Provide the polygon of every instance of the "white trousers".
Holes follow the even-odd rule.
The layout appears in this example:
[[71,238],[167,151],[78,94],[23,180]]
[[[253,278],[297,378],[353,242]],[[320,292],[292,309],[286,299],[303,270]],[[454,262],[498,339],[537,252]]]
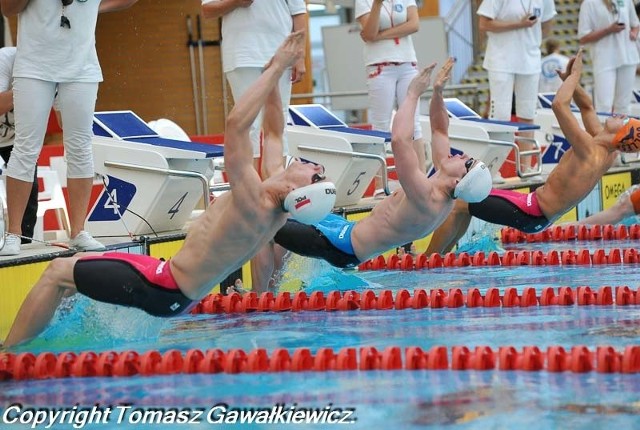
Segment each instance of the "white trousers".
[[[412,80],[418,73],[418,68],[414,63],[407,62],[398,64],[391,64],[373,65],[367,66],[367,78],[369,113],[369,121],[375,130],[385,131],[388,132],[391,128],[391,121],[393,109],[401,105],[406,96],[409,85]],[[419,118],[419,102],[416,111],[414,126],[414,139],[419,139],[423,136]]]
[[[230,85],[234,101],[237,102],[253,83],[258,80],[262,72],[262,68],[254,67],[238,67],[231,71],[226,73],[226,78]],[[279,89],[281,97],[284,117],[283,130],[286,125],[291,94],[291,71],[284,73],[279,82]],[[253,147],[253,152],[254,158],[259,158],[261,154],[261,140],[260,140],[262,125],[263,111],[262,109],[250,127],[250,137]],[[283,132],[283,155],[288,154],[288,146],[285,134]]]
[[489,118],[504,121],[510,121],[512,112],[513,96],[515,92],[515,109],[517,117],[522,119],[533,120],[537,104],[537,98],[540,74],[517,74],[502,72],[488,71],[490,95],[490,107]]
[[15,134],[14,146],[7,168],[7,176],[27,182],[33,181],[36,166],[43,144],[52,105],[57,91],[56,107],[61,113],[67,172],[67,178],[90,178],[94,176],[93,156],[91,143],[93,118],[99,83],[59,83],[28,78],[14,78],[13,86],[14,100]]
[[609,113],[614,112],[620,114],[629,114],[632,95],[635,83],[636,66],[632,65],[627,65],[610,70],[599,72],[594,75],[594,104],[597,112]]

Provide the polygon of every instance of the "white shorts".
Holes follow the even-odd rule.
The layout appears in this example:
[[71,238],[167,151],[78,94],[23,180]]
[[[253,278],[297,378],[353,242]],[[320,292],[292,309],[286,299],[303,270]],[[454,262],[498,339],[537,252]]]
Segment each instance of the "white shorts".
[[515,111],[518,118],[530,120],[534,118],[537,105],[537,98],[540,73],[526,75],[492,71],[488,71],[489,84],[490,88],[490,107],[489,118],[504,121],[510,121],[512,113],[513,96],[515,92]]

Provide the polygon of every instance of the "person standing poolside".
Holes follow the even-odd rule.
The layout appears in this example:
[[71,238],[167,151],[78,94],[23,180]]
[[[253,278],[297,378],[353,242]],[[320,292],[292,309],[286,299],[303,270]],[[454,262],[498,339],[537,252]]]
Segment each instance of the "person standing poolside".
[[[9,161],[13,146],[15,134],[15,124],[13,108],[12,74],[16,51],[16,47],[5,47],[0,49],[0,155],[5,162]],[[21,226],[22,236],[21,243],[29,243],[34,234],[35,225],[37,221],[38,199],[38,188],[37,173],[34,169],[34,175],[32,184],[28,199],[22,219]]]
[[578,29],[579,43],[586,44],[589,50],[593,68],[595,109],[599,112],[625,114],[630,114],[630,107],[635,80],[636,68],[640,61],[636,41],[640,27],[640,23],[633,4],[632,0],[584,0],[580,6]]
[[56,96],[63,125],[63,138],[67,163],[67,186],[69,194],[70,247],[80,250],[101,250],[105,247],[84,230],[94,173],[91,142],[93,117],[99,82],[103,81],[95,46],[95,30],[98,13],[123,9],[134,4],[137,0],[76,1],[70,0],[0,0],[0,5],[5,16],[18,15],[17,51],[13,73],[14,114],[16,119],[15,142],[7,170],[7,186],[8,234],[0,255],[16,255],[20,253],[21,223],[32,187],[34,172],[43,143],[51,107]]
[[[442,253],[450,251],[467,229],[472,215],[491,223],[509,226],[527,233],[536,233],[542,231],[585,198],[611,166],[618,152],[638,152],[640,148],[640,120],[624,116],[610,116],[601,124],[590,97],[579,84],[583,67],[582,58],[583,52],[581,48],[569,62],[566,73],[559,74],[563,82],[554,98],[552,108],[564,135],[572,147],[564,153],[556,167],[552,170],[544,184],[531,193],[526,194],[511,190],[494,189],[486,199],[477,203],[458,202],[448,219],[435,231],[426,253]],[[581,128],[580,124],[571,109],[571,98],[579,108],[585,129]]]
[[455,60],[449,57],[436,76],[430,107],[432,142],[432,157],[437,170],[429,178],[417,159],[413,146],[414,118],[419,98],[427,90],[435,64],[421,70],[408,87],[406,96],[394,118],[392,130],[392,145],[398,177],[402,187],[375,205],[370,215],[354,223],[334,214],[313,225],[304,225],[294,220],[288,220],[286,224],[274,237],[276,243],[291,251],[304,256],[324,259],[336,267],[352,267],[371,257],[429,234],[444,220],[453,207],[456,197],[471,202],[483,200],[491,189],[491,175],[489,169],[480,161],[464,155],[451,155],[448,133],[449,119],[443,99],[443,91]]
[[[219,197],[191,224],[182,248],[168,262],[148,256],[114,252],[78,254],[72,257],[55,259],[51,262],[22,305],[5,342],[6,348],[31,338],[42,331],[51,319],[62,298],[77,291],[95,300],[140,308],[152,315],[167,317],[184,313],[245,262],[267,243],[290,216],[305,222],[314,222],[323,218],[333,207],[335,200],[335,185],[324,181],[323,166],[294,161],[284,172],[262,181],[253,166],[250,127],[261,108],[270,97],[276,97],[279,78],[302,56],[304,48],[304,33],[296,32],[287,37],[260,77],[236,104],[226,120],[225,168],[232,189]],[[265,142],[265,156],[281,160],[281,142]]]
[[[483,0],[477,11],[479,29],[487,33],[487,43],[483,66],[488,72],[490,95],[489,119],[504,121],[511,121],[512,102],[514,95],[517,121],[532,125],[535,113],[541,66],[541,53],[540,48],[543,36],[549,34],[556,12],[553,0],[531,0],[527,2],[512,0]],[[521,141],[517,142],[522,151],[533,148],[530,144]],[[532,138],[534,132],[520,132],[520,136]],[[522,160],[530,167],[531,157],[526,157]]]
[[[263,67],[272,56],[285,38],[293,31],[306,29],[306,4],[304,0],[271,1],[237,0],[202,0],[202,15],[208,19],[216,19],[222,16],[222,55],[223,71],[230,86],[234,100],[238,100],[259,77]],[[284,115],[281,127],[284,129],[290,101],[292,83],[300,81],[306,72],[304,55],[282,76],[279,87]],[[258,170],[258,161],[261,154],[260,135],[262,124],[262,110],[251,126],[251,138],[253,146],[254,165]],[[285,141],[284,153],[288,152]]]
[[[355,16],[361,28],[361,37],[365,43],[364,54],[367,76],[368,100],[368,119],[374,130],[390,132],[393,108],[401,106],[407,93],[407,89],[412,79],[418,74],[417,59],[411,35],[419,30],[419,17],[415,0],[355,0]],[[426,143],[422,136],[422,129],[419,119],[420,111],[416,109],[414,121],[414,129],[412,133],[414,149],[422,170],[426,172]],[[377,179],[376,188],[382,183]]]

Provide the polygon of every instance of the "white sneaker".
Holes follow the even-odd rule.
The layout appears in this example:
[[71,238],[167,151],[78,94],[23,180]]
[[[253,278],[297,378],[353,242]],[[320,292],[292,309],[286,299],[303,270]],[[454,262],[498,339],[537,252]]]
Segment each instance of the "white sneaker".
[[5,241],[3,246],[0,250],[0,256],[11,256],[20,254],[21,238],[12,234],[7,233],[5,237]]
[[75,238],[71,239],[69,243],[70,247],[76,250],[85,251],[103,251],[107,248],[100,242],[94,239],[89,233],[85,231],[81,231]]

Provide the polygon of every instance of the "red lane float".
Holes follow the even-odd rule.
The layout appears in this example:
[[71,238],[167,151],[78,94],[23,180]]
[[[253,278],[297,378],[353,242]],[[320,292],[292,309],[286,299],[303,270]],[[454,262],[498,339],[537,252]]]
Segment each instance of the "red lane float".
[[[455,346],[448,348],[444,346],[434,346],[427,352],[417,346],[406,347],[390,346],[381,351],[372,346],[357,348],[346,347],[338,351],[328,348],[319,348],[314,355],[308,348],[300,348],[290,351],[280,348],[269,353],[261,348],[248,351],[233,349],[225,352],[218,349],[205,350],[191,349],[186,351],[170,350],[163,353],[153,350],[141,353],[133,351],[113,352],[65,352],[57,354],[46,352],[35,355],[31,353],[0,353],[0,380],[20,380],[83,377],[116,377],[185,374],[305,372],[391,370],[506,370],[563,372],[640,373],[640,346],[632,345],[621,351],[605,344],[591,349],[583,345],[576,345],[567,350],[561,346],[550,346],[545,350],[535,346],[526,346],[519,350],[512,346],[501,346],[494,349],[488,346]],[[108,362],[114,366],[104,366]]]
[[608,306],[615,304],[619,306],[640,305],[640,287],[635,290],[627,286],[604,286],[592,290],[591,286],[579,286],[575,288],[563,286],[559,287],[544,287],[538,296],[534,287],[525,287],[520,294],[517,289],[512,287],[505,288],[503,296],[495,286],[487,289],[483,296],[477,288],[471,288],[464,292],[457,287],[446,291],[439,289],[428,290],[416,289],[412,292],[405,289],[398,290],[395,294],[390,290],[366,290],[362,292],[350,291],[330,291],[326,297],[322,292],[315,291],[309,296],[303,291],[295,293],[292,299],[288,291],[276,295],[267,291],[259,297],[252,291],[241,296],[237,292],[225,297],[219,293],[209,295],[191,310],[191,314],[220,314],[258,312],[287,312],[312,311],[401,310],[406,309],[476,307],[514,307],[590,305]]
[[575,241],[600,241],[619,240],[636,239],[640,238],[640,225],[612,225],[569,225],[565,226],[555,225],[539,233],[531,234],[524,233],[512,227],[505,227],[501,229],[500,237],[503,244],[524,243],[558,242]]
[[548,251],[546,254],[539,250],[506,251],[501,255],[492,250],[488,255],[481,251],[471,256],[465,252],[457,254],[450,252],[443,255],[435,253],[430,255],[420,254],[415,258],[410,255],[405,255],[401,258],[395,254],[391,254],[386,261],[384,256],[378,256],[373,259],[364,262],[358,266],[360,271],[391,270],[418,270],[448,267],[485,266],[525,266],[529,265],[542,266],[574,265],[635,264],[640,263],[640,253],[634,248],[623,249],[613,248],[607,252],[603,249],[598,249],[591,253],[588,249],[559,251],[555,250]]

